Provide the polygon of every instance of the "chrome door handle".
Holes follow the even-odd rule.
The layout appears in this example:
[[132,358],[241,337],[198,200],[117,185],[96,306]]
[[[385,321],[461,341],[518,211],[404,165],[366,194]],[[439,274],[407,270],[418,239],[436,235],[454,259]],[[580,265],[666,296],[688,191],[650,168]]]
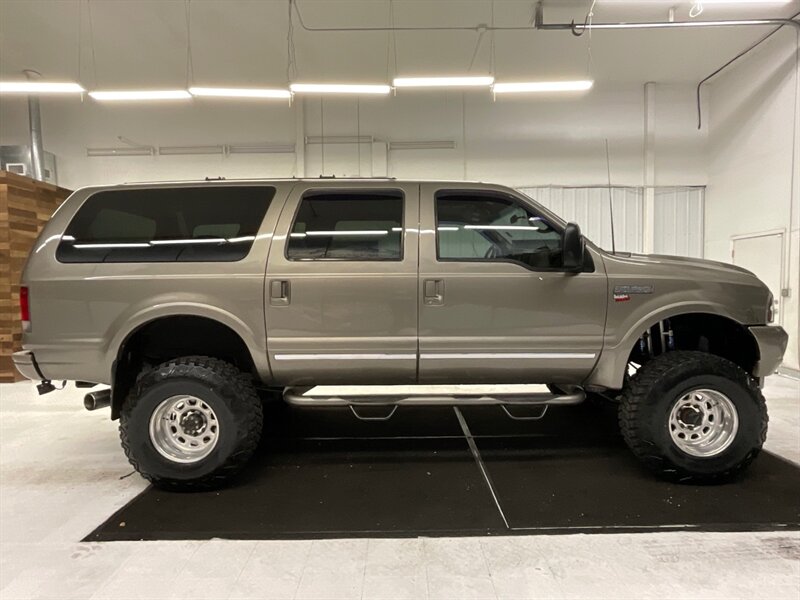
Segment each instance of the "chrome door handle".
[[290,302],[290,281],[286,280],[271,280],[270,285],[270,304],[277,306],[288,305]]
[[444,285],[444,281],[440,279],[426,279],[423,283],[423,302],[427,305],[443,305]]

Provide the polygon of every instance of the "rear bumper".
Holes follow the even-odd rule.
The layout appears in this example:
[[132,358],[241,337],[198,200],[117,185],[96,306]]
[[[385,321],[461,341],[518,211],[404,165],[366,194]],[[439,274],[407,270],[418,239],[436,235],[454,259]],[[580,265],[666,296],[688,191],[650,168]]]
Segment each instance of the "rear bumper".
[[42,380],[46,379],[41,373],[32,352],[28,351],[19,351],[12,354],[12,359],[15,367],[25,378],[36,381]]
[[765,377],[775,372],[781,363],[788,343],[788,335],[782,327],[778,326],[751,326],[749,330],[756,340],[758,345],[760,358],[755,366],[753,374],[756,377]]

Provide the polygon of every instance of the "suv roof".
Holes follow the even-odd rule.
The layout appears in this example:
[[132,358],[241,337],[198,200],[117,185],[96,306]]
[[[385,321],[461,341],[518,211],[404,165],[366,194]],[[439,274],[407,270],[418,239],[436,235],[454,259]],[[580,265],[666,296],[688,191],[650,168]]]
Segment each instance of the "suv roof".
[[373,182],[422,183],[486,184],[486,182],[477,181],[455,180],[400,179],[393,177],[335,177],[321,176],[319,177],[299,177],[259,178],[227,178],[223,177],[199,179],[133,181],[107,186],[91,186],[95,187],[114,187],[121,186],[169,184],[195,184],[217,183],[268,182],[356,182],[364,183]]

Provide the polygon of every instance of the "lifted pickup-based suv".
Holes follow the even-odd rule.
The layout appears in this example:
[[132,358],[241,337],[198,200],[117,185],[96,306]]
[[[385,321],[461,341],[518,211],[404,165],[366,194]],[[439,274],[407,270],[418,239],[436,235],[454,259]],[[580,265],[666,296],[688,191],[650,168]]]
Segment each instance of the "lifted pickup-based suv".
[[[588,396],[618,401],[621,431],[634,454],[658,473],[684,481],[721,480],[737,474],[755,458],[765,440],[768,416],[759,383],[779,366],[788,340],[784,330],[771,324],[773,299],[767,287],[748,271],[726,264],[685,258],[607,253],[583,238],[579,229],[513,189],[481,183],[400,181],[389,179],[295,179],[151,184],[87,188],[75,192],[51,218],[32,251],[22,278],[23,351],[13,355],[18,370],[46,392],[54,388],[51,380],[73,380],[86,387],[104,383],[111,388],[86,395],[87,409],[111,405],[111,418],[120,420],[121,443],[132,465],[153,484],[172,489],[208,489],[234,476],[252,455],[262,433],[262,398],[281,389],[286,402],[307,406],[350,406],[356,415],[378,411],[388,418],[399,405],[499,405],[507,410],[579,403]],[[476,384],[546,383],[551,393],[478,395],[401,395],[324,397],[307,393],[318,384]]]

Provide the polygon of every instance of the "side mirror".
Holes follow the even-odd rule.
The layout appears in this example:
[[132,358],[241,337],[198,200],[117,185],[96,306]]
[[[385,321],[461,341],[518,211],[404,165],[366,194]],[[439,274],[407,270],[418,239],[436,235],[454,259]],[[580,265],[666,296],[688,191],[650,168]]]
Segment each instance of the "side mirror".
[[582,235],[578,224],[570,222],[565,228],[562,235],[562,245],[563,267],[568,270],[579,270],[583,267],[585,250],[584,239]]

